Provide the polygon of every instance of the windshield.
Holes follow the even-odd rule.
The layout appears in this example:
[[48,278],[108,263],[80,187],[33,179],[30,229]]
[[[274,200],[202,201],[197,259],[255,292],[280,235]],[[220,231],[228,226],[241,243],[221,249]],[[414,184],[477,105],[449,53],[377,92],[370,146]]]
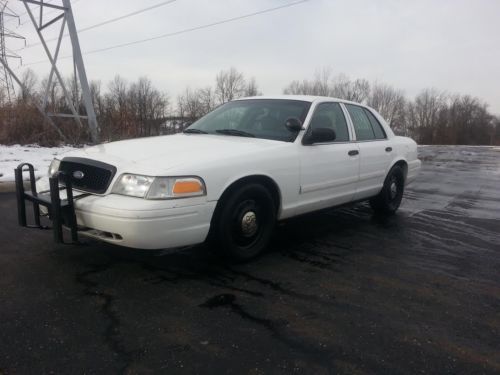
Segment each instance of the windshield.
[[265,99],[253,99],[249,100],[239,100],[227,103],[218,108],[200,119],[187,128],[184,132],[193,133],[199,133],[216,134],[230,136],[234,136],[253,137],[272,140],[291,142],[294,141],[298,133],[288,129],[285,125],[286,120],[290,118],[297,118],[303,123],[309,110],[311,103],[303,101],[293,100]]

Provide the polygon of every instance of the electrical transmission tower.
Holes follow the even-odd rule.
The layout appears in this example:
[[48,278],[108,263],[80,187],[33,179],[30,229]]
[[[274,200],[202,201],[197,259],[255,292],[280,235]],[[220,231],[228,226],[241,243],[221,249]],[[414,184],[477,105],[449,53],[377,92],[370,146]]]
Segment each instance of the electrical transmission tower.
[[[61,132],[51,119],[56,117],[73,118],[79,126],[83,127],[82,120],[87,121],[93,143],[98,143],[98,127],[82,55],[70,0],[56,0],[49,3],[42,0],[18,0],[22,2],[40,40],[51,66],[48,81],[43,94],[41,103],[35,103],[46,119],[58,132],[64,138]],[[57,65],[62,41],[65,36],[66,28],[70,38],[73,55],[75,88],[80,87],[86,114],[82,115],[78,111],[78,97],[73,98]],[[66,103],[71,113],[52,113],[47,110],[50,89],[56,81],[61,87]],[[52,53],[48,46],[49,39],[45,38],[44,32],[48,27],[59,25],[59,32],[55,49]],[[7,64],[1,61],[9,74],[24,90],[23,84]]]
[[5,19],[19,18],[7,5],[7,0],[0,0],[0,59],[1,63],[0,70],[0,95],[5,94],[4,98],[0,97],[0,101],[1,101],[6,99],[9,104],[15,92],[11,75],[9,74],[8,65],[8,60],[13,58],[16,59],[20,59],[20,56],[7,48],[6,43],[6,38],[24,39],[23,37],[5,27]]

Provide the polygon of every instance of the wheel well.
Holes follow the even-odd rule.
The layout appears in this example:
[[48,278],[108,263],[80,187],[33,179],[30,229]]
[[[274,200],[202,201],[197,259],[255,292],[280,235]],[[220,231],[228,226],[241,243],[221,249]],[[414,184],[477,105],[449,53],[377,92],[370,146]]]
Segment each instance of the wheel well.
[[239,187],[246,184],[253,183],[257,183],[261,184],[267,188],[271,194],[275,205],[276,212],[277,214],[281,205],[281,196],[279,188],[275,181],[269,177],[262,175],[253,175],[241,178],[232,183],[227,187],[220,197],[218,201],[212,217],[211,222],[210,231],[208,237],[209,240],[213,240],[214,236],[214,232],[215,226],[213,225],[216,221],[220,212],[221,208],[232,192]]
[[221,206],[234,190],[243,185],[251,183],[258,183],[262,185],[268,189],[273,199],[277,213],[279,209],[281,202],[281,196],[280,191],[278,186],[274,180],[267,176],[261,175],[253,175],[241,178],[237,180],[227,187],[219,199],[217,205],[216,210]]
[[394,165],[394,166],[398,166],[402,168],[403,169],[405,180],[407,175],[408,170],[408,166],[407,162],[403,160],[398,160]]

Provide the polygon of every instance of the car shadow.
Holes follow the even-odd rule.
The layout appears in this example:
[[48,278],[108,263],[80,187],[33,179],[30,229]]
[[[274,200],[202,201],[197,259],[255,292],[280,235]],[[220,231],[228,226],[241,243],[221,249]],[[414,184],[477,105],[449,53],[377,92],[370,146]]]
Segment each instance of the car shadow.
[[388,217],[375,215],[367,204],[361,203],[353,206],[326,210],[300,216],[278,223],[273,234],[268,250],[256,258],[244,263],[237,263],[221,255],[213,245],[203,244],[181,249],[165,250],[145,250],[125,248],[84,238],[79,252],[80,245],[75,247],[79,260],[85,263],[94,261],[96,256],[103,261],[114,263],[126,262],[139,264],[145,269],[184,273],[204,275],[220,274],[227,267],[236,267],[251,268],[254,263],[258,268],[267,263],[282,262],[284,258],[306,263],[319,268],[327,268],[339,262],[339,257],[348,257],[350,253],[358,253],[367,249],[367,246],[359,246],[358,242],[366,242],[366,236],[390,236],[391,232],[400,232],[404,226],[405,217],[400,215]]

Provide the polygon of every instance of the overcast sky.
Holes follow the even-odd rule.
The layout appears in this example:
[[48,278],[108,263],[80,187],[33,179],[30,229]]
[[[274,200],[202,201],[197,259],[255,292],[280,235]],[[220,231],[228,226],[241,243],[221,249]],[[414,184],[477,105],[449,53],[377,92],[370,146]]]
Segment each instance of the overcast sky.
[[[500,0],[343,0],[310,0],[294,6],[205,29],[164,38],[140,44],[84,56],[89,79],[102,81],[105,86],[117,73],[131,81],[145,75],[173,98],[187,86],[194,88],[212,85],[217,71],[234,66],[248,77],[254,76],[264,94],[280,94],[285,86],[294,79],[312,78],[316,69],[330,66],[334,74],[344,73],[350,77],[384,82],[403,89],[410,98],[424,88],[432,87],[454,93],[471,94],[488,102],[492,111],[500,115]],[[199,26],[290,3],[297,0],[178,0],[151,11],[81,33],[80,39],[83,52]],[[78,28],[84,28],[164,1],[161,0],[73,0],[73,9]],[[42,47],[20,50],[24,63],[42,76],[48,74],[49,63],[28,65],[45,58]],[[7,22],[11,29],[26,36],[28,45],[39,41],[29,22],[15,29],[16,22]],[[20,1],[10,0],[10,7],[23,13],[23,5]],[[70,60],[62,60],[60,66],[65,73],[71,74]],[[47,36],[56,36],[57,30],[53,27],[47,30]],[[60,55],[67,55],[70,51],[66,41]],[[8,42],[12,49],[22,47],[22,43]],[[21,22],[28,21],[27,15],[22,15]]]

